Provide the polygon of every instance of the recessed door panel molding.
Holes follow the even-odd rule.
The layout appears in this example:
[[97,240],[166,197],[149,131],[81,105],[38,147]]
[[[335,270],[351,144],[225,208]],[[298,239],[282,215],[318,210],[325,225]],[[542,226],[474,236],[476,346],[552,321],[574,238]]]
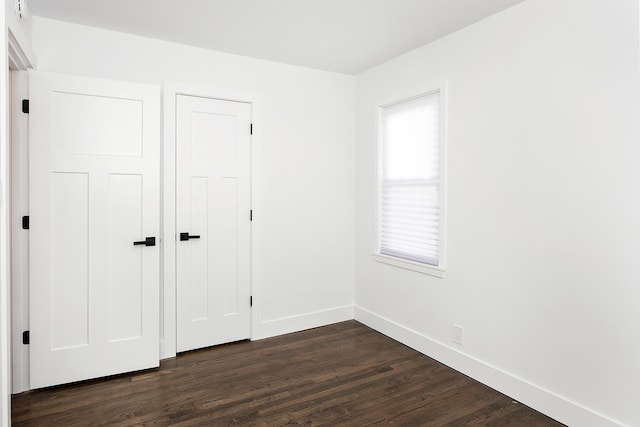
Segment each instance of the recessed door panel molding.
[[246,103],[183,95],[178,95],[176,101],[176,228],[180,238],[177,242],[176,254],[177,320],[177,351],[185,351],[249,338],[251,330],[250,295],[251,283],[250,235],[251,183],[251,137],[250,133],[251,105]]
[[222,312],[224,316],[228,316],[237,315],[239,310],[238,299],[238,287],[239,283],[238,276],[239,247],[238,242],[238,191],[237,178],[227,177],[222,178],[222,219],[221,223],[222,261],[222,287],[223,291],[222,300]]
[[159,89],[151,86],[71,76],[32,72],[30,76],[30,325],[30,388],[43,387],[159,366],[159,247],[153,244],[160,234],[159,175],[160,158],[159,123]]
[[88,205],[89,201],[89,176],[85,173],[51,173],[51,180],[51,247],[56,249],[51,253],[52,259],[50,275],[51,309],[51,351],[57,351],[89,345],[88,275],[89,271],[88,261],[89,215]]
[[[203,161],[235,163],[237,158],[237,139],[238,117],[233,115],[218,114],[199,112],[194,111],[191,115],[192,135],[192,161]],[[214,134],[226,143],[211,143],[208,139],[208,135]]]
[[[143,102],[138,99],[126,99],[108,96],[79,93],[61,92],[56,91],[51,94],[52,127],[51,132],[52,147],[54,152],[73,154],[128,156],[142,156],[142,150]],[[82,122],[85,126],[77,126],[77,122]]]

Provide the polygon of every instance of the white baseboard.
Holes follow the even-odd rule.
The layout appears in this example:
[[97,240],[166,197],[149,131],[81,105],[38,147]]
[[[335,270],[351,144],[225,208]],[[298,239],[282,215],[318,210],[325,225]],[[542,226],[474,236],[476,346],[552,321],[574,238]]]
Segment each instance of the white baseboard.
[[260,338],[266,338],[304,330],[323,326],[353,319],[354,315],[353,306],[344,306],[325,310],[271,320],[262,321],[261,334]]
[[504,394],[557,420],[570,426],[621,426],[622,424],[545,389],[513,375],[487,363],[461,352],[456,349],[360,307],[354,306],[354,314],[356,320],[472,378]]

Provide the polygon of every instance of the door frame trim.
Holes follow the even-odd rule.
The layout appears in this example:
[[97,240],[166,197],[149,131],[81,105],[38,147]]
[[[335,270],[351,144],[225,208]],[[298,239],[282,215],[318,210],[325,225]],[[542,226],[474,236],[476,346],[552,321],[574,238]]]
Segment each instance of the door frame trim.
[[29,358],[14,359],[13,354],[14,347],[12,337],[15,328],[23,326],[13,324],[12,312],[24,315],[23,311],[24,303],[15,308],[12,301],[13,293],[11,287],[28,287],[28,283],[11,283],[13,257],[11,251],[11,219],[13,206],[11,198],[12,190],[12,159],[10,154],[13,130],[11,124],[12,100],[19,94],[11,93],[10,72],[17,71],[25,71],[35,66],[36,58],[32,50],[30,41],[26,36],[19,22],[3,13],[0,17],[0,26],[6,41],[0,49],[0,130],[0,198],[0,237],[2,237],[0,245],[0,425],[10,425],[11,417],[11,395],[16,387],[21,390],[28,388],[28,381],[19,376],[16,381],[16,372],[27,369],[24,365]]
[[241,90],[217,88],[182,83],[166,80],[163,85],[163,102],[164,136],[161,158],[162,194],[161,201],[162,205],[161,222],[162,235],[161,250],[161,280],[160,359],[175,357],[177,341],[176,290],[176,239],[177,235],[176,226],[176,96],[183,95],[247,103],[251,104],[251,121],[253,125],[253,132],[251,136],[251,208],[253,212],[253,219],[251,225],[251,292],[253,303],[251,310],[251,340],[260,339],[262,335],[261,260],[261,143],[262,136],[261,128],[261,99],[257,94]]
[[29,215],[29,119],[27,114],[23,114],[21,109],[22,99],[29,99],[29,72],[22,70],[11,70],[11,99],[10,103],[11,131],[11,216],[12,231],[11,240],[11,286],[12,346],[12,393],[16,394],[30,389],[30,346],[22,345],[22,332],[29,330],[30,303],[29,296],[29,233],[22,230],[22,215]]

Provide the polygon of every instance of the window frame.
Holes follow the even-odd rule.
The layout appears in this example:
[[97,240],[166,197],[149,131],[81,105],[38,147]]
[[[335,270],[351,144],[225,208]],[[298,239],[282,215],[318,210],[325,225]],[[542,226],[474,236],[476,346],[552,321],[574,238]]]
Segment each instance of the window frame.
[[[375,249],[372,255],[374,261],[400,268],[410,270],[439,278],[444,278],[446,271],[446,238],[447,220],[446,216],[447,182],[447,80],[429,86],[425,89],[413,91],[412,95],[401,94],[390,101],[377,103],[376,123],[377,127],[375,162],[376,167],[375,174],[376,179],[375,196]],[[439,167],[440,171],[438,200],[439,204],[439,254],[437,266],[404,259],[381,253],[382,196],[383,184],[383,126],[382,117],[383,109],[398,104],[411,101],[421,97],[430,95],[439,92],[440,98],[440,128]]]

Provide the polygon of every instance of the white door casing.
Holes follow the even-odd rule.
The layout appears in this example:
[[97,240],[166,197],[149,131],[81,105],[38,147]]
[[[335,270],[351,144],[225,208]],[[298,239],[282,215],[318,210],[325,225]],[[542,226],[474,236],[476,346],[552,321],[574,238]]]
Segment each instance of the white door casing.
[[29,330],[29,265],[28,261],[29,255],[29,230],[23,230],[23,216],[29,215],[28,196],[29,192],[28,159],[28,137],[29,115],[22,112],[22,99],[28,99],[28,71],[11,71],[11,157],[11,199],[12,205],[11,266],[11,288],[12,342],[18,345],[12,345],[12,385],[13,393],[19,393],[29,389],[29,346],[22,345],[23,331]]
[[251,285],[251,225],[250,220],[251,198],[251,104],[178,94],[176,100],[176,255],[177,295],[177,352],[250,338],[251,329],[250,295]]
[[[160,232],[159,175],[160,153],[159,126],[160,108],[158,88],[146,85],[32,72],[30,76],[30,323],[31,336],[30,371],[31,389],[159,366],[159,239]],[[133,241],[143,241],[148,237],[156,237],[156,246],[134,245]]]

